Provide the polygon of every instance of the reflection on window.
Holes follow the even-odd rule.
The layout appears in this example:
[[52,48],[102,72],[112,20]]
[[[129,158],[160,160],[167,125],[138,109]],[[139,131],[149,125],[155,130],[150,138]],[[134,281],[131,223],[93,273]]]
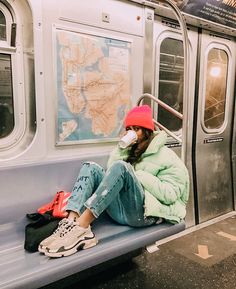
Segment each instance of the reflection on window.
[[11,60],[11,56],[6,54],[0,54],[0,138],[2,138],[10,134],[12,131],[14,127],[13,101],[12,82],[12,77]]
[[228,57],[226,51],[219,49],[215,48],[211,49],[208,55],[207,64],[206,86],[205,95],[205,102],[204,123],[206,128],[210,129],[214,129],[219,128],[223,125],[225,114],[226,85],[227,80],[228,62]]
[[0,40],[2,41],[6,41],[6,20],[4,14],[3,15],[2,11],[0,11]]
[[[159,84],[159,96],[158,98],[176,110],[182,113],[183,91],[183,82],[184,62],[184,58],[183,45],[182,41],[170,38],[166,38],[162,43],[160,49],[160,61]],[[178,131],[182,126],[182,121],[178,118],[169,112],[162,108],[163,107],[158,106],[158,121],[172,131]]]

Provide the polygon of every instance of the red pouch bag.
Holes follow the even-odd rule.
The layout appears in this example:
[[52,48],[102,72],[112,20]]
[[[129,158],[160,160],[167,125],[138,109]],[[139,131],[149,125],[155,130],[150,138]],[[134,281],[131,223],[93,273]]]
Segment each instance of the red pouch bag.
[[51,202],[42,206],[36,210],[39,212],[37,213],[43,214],[47,212],[52,212],[52,216],[58,218],[63,218],[68,216],[68,212],[65,210],[69,198],[71,194],[70,192],[60,191],[61,192],[57,192],[55,196]]

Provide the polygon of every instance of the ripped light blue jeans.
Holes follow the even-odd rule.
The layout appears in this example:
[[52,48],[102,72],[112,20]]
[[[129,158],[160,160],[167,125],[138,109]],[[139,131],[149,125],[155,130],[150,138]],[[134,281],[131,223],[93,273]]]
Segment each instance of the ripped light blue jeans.
[[71,196],[68,201],[67,210],[75,211],[81,215],[86,208],[90,210],[96,218],[105,210],[112,219],[121,224],[137,227],[148,226],[154,224],[158,218],[152,217],[144,217],[144,191],[140,183],[135,176],[133,168],[130,164],[123,161],[117,161],[106,171],[100,166],[93,162],[88,162],[84,163],[81,169],[76,182],[74,185]]

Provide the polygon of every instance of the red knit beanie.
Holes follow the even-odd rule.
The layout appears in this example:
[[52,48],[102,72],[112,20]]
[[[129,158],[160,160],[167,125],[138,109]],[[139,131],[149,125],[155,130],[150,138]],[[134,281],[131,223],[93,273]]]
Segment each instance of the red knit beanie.
[[154,129],[154,123],[152,117],[152,113],[151,108],[147,105],[141,105],[143,106],[139,106],[135,107],[128,112],[126,117],[125,120],[125,128],[129,127],[130,126],[138,126],[143,127],[149,129],[153,131]]

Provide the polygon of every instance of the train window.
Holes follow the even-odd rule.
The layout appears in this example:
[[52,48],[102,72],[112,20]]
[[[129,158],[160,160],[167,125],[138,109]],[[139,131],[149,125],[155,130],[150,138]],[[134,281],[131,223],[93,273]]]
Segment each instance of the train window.
[[13,99],[12,78],[11,57],[9,54],[4,54],[0,53],[0,138],[6,137],[8,135],[13,131],[14,125],[13,103]]
[[[33,138],[36,129],[35,114],[34,76],[33,32],[31,23],[32,21],[30,8],[26,8],[24,1],[15,2],[9,3],[9,7],[5,6],[0,0],[0,159],[6,159],[11,155],[17,155],[27,148],[28,145]],[[13,12],[17,9],[17,13]]]
[[0,11],[0,40],[2,41],[6,41],[6,20],[4,15],[2,11]]
[[[184,60],[183,41],[172,38],[165,38],[162,42],[160,48],[159,80],[159,99],[166,103],[177,111],[182,112],[183,92],[183,82],[184,64]],[[158,109],[158,121],[170,130],[176,132],[182,128],[182,121],[172,114],[159,106]]]
[[225,117],[225,111],[226,89],[227,82],[228,60],[228,56],[225,50],[214,48],[208,52],[207,67],[206,81],[205,92],[205,99],[204,120],[204,124],[207,129],[219,129],[223,125]]
[[14,128],[14,120],[13,97],[13,92],[12,69],[12,54],[14,50],[10,46],[10,38],[9,27],[11,27],[12,19],[9,11],[4,5],[0,4],[0,139],[4,138],[11,134]]

